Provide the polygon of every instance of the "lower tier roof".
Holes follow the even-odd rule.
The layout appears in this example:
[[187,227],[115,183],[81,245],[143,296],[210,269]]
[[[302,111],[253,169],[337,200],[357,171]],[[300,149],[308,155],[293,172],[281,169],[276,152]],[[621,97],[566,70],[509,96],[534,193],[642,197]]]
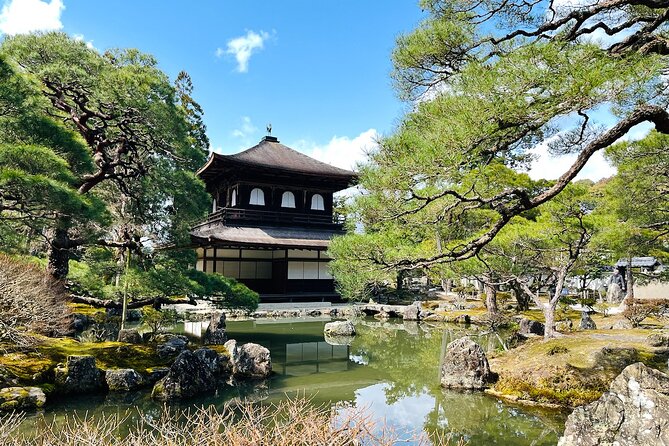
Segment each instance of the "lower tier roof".
[[342,235],[343,231],[322,229],[294,228],[251,227],[216,225],[198,227],[191,232],[191,238],[194,244],[201,245],[257,246],[273,248],[324,249],[328,247],[331,238],[336,235]]

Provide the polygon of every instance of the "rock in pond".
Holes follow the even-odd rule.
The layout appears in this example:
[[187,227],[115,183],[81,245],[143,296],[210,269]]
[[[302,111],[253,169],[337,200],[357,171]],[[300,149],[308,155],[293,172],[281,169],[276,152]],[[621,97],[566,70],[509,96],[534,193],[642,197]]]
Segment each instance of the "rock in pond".
[[579,325],[579,329],[584,330],[596,330],[597,328],[596,324],[594,321],[586,311],[585,311],[583,312],[582,312],[580,321]]
[[140,333],[139,333],[137,329],[124,329],[119,331],[118,340],[120,342],[128,343],[133,344],[142,344],[142,337]]
[[413,304],[406,306],[403,312],[403,319],[407,321],[419,321],[419,316],[421,309],[421,301],[414,301]]
[[159,357],[164,359],[176,356],[186,349],[188,343],[188,339],[184,336],[178,335],[174,335],[163,343],[157,346],[156,351]]
[[587,405],[576,408],[567,420],[564,434],[558,442],[558,446],[577,446],[613,445],[622,446],[642,445],[647,446],[669,444],[669,376],[659,371],[650,368],[641,363],[635,363],[625,368],[612,383],[608,392],[604,393],[600,399]]
[[105,380],[110,391],[131,391],[140,388],[143,384],[143,377],[133,369],[115,369],[113,370],[107,370],[105,374]]
[[532,334],[536,335],[543,336],[544,334],[545,327],[543,323],[529,319],[524,318],[519,321],[519,333],[524,335],[528,335]]
[[227,341],[226,330],[226,314],[221,312],[216,312],[211,316],[209,325],[207,328],[203,337],[203,343],[211,345],[223,345]]
[[25,411],[39,409],[45,405],[46,401],[46,397],[42,389],[35,387],[9,387],[0,389],[0,411],[8,411],[21,410]]
[[331,336],[354,336],[356,333],[355,328],[352,322],[348,321],[334,321],[326,323],[324,329],[324,333]]
[[59,391],[65,393],[79,394],[90,393],[97,393],[106,390],[106,384],[103,371],[97,368],[95,357],[88,355],[83,356],[68,356],[66,364],[57,366],[55,370],[55,381]]
[[149,386],[153,386],[157,382],[166,376],[169,372],[169,367],[155,367],[146,369],[146,373],[144,377],[144,382]]
[[355,338],[354,336],[332,336],[328,334],[324,334],[324,339],[327,344],[337,346],[347,345],[351,345],[351,344]]
[[217,381],[209,366],[196,355],[192,352],[188,350],[184,350],[179,354],[166,376],[156,383],[152,391],[152,398],[163,401],[184,399],[193,397],[197,395],[212,391],[215,389]]
[[232,372],[233,368],[232,361],[230,357],[226,355],[222,355],[211,349],[204,347],[193,352],[203,363],[207,365],[216,378],[228,377]]
[[244,377],[258,379],[268,378],[272,370],[270,352],[267,348],[255,343],[246,343],[237,348],[236,360],[234,362],[234,374],[238,377]]
[[496,375],[491,372],[487,358],[482,348],[468,337],[463,337],[448,344],[443,360],[441,371],[441,387],[463,389],[482,389],[487,387],[496,380]]

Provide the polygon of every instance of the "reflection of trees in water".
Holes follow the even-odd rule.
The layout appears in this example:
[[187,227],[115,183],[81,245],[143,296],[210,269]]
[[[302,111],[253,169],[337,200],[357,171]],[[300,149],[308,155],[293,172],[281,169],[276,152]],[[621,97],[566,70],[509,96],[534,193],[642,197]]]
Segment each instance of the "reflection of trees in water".
[[496,399],[479,392],[457,392],[443,389],[437,393],[433,410],[427,415],[424,428],[428,434],[433,436],[436,432],[451,433],[457,438],[463,437],[471,444],[530,444],[534,445],[555,444],[563,429],[565,417],[553,411],[532,408],[531,413],[527,410],[505,404]]
[[383,322],[363,320],[356,324],[357,335],[351,345],[351,355],[365,358],[369,366],[386,373],[390,378],[389,386],[385,392],[387,404],[391,404],[402,398],[422,394],[426,391],[435,397],[440,391],[439,378],[440,361],[446,345],[456,339],[470,334],[487,351],[501,348],[496,335],[488,335],[454,325],[431,326],[409,322]]
[[[441,390],[439,377],[440,361],[446,346],[455,339],[469,335],[488,352],[502,348],[500,338],[495,334],[486,334],[452,325],[430,327],[425,324],[381,322],[363,320],[356,324],[357,335],[351,346],[351,355],[363,357],[368,361],[368,366],[383,372],[389,376],[389,382],[385,389],[386,404],[390,405],[404,398],[428,394],[433,398],[434,406],[425,418],[424,429],[429,433],[440,432],[454,432],[457,437],[463,436],[473,444],[490,444],[500,442],[500,438],[526,440],[528,444],[555,444],[563,425],[564,419],[555,413],[533,409],[531,414],[500,402],[480,392],[471,393]],[[542,422],[537,422],[537,416],[541,417]]]

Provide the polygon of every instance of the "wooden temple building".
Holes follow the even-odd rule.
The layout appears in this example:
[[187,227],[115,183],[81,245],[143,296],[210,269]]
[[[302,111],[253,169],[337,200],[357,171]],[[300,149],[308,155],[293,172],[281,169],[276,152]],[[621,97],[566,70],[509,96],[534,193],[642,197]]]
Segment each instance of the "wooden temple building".
[[333,213],[333,194],[352,185],[356,180],[356,174],[313,159],[280,143],[276,137],[266,136],[254,147],[233,155],[212,154],[205,165],[197,172],[213,198],[212,212],[207,219],[193,228],[191,238],[198,255],[196,269],[211,273],[215,272],[237,279],[260,294],[261,302],[302,301],[331,301],[339,299],[328,266],[327,248],[331,237],[343,233],[343,218]]

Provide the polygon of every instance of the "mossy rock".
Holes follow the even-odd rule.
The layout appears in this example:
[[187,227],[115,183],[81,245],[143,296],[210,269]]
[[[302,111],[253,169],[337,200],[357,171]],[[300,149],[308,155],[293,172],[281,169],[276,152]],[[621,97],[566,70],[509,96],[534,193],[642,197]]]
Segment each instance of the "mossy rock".
[[162,359],[156,354],[155,349],[149,346],[113,342],[91,343],[78,342],[71,338],[47,338],[41,337],[41,343],[34,350],[7,353],[0,356],[0,365],[17,377],[20,383],[34,385],[53,382],[54,371],[57,365],[66,361],[68,356],[89,355],[95,357],[98,367],[105,369],[133,369],[140,373],[144,374],[149,368],[169,365],[169,360]]
[[0,410],[6,411],[25,410],[32,410],[41,409],[46,403],[46,396],[42,390],[37,387],[9,387],[7,388],[0,389]]

